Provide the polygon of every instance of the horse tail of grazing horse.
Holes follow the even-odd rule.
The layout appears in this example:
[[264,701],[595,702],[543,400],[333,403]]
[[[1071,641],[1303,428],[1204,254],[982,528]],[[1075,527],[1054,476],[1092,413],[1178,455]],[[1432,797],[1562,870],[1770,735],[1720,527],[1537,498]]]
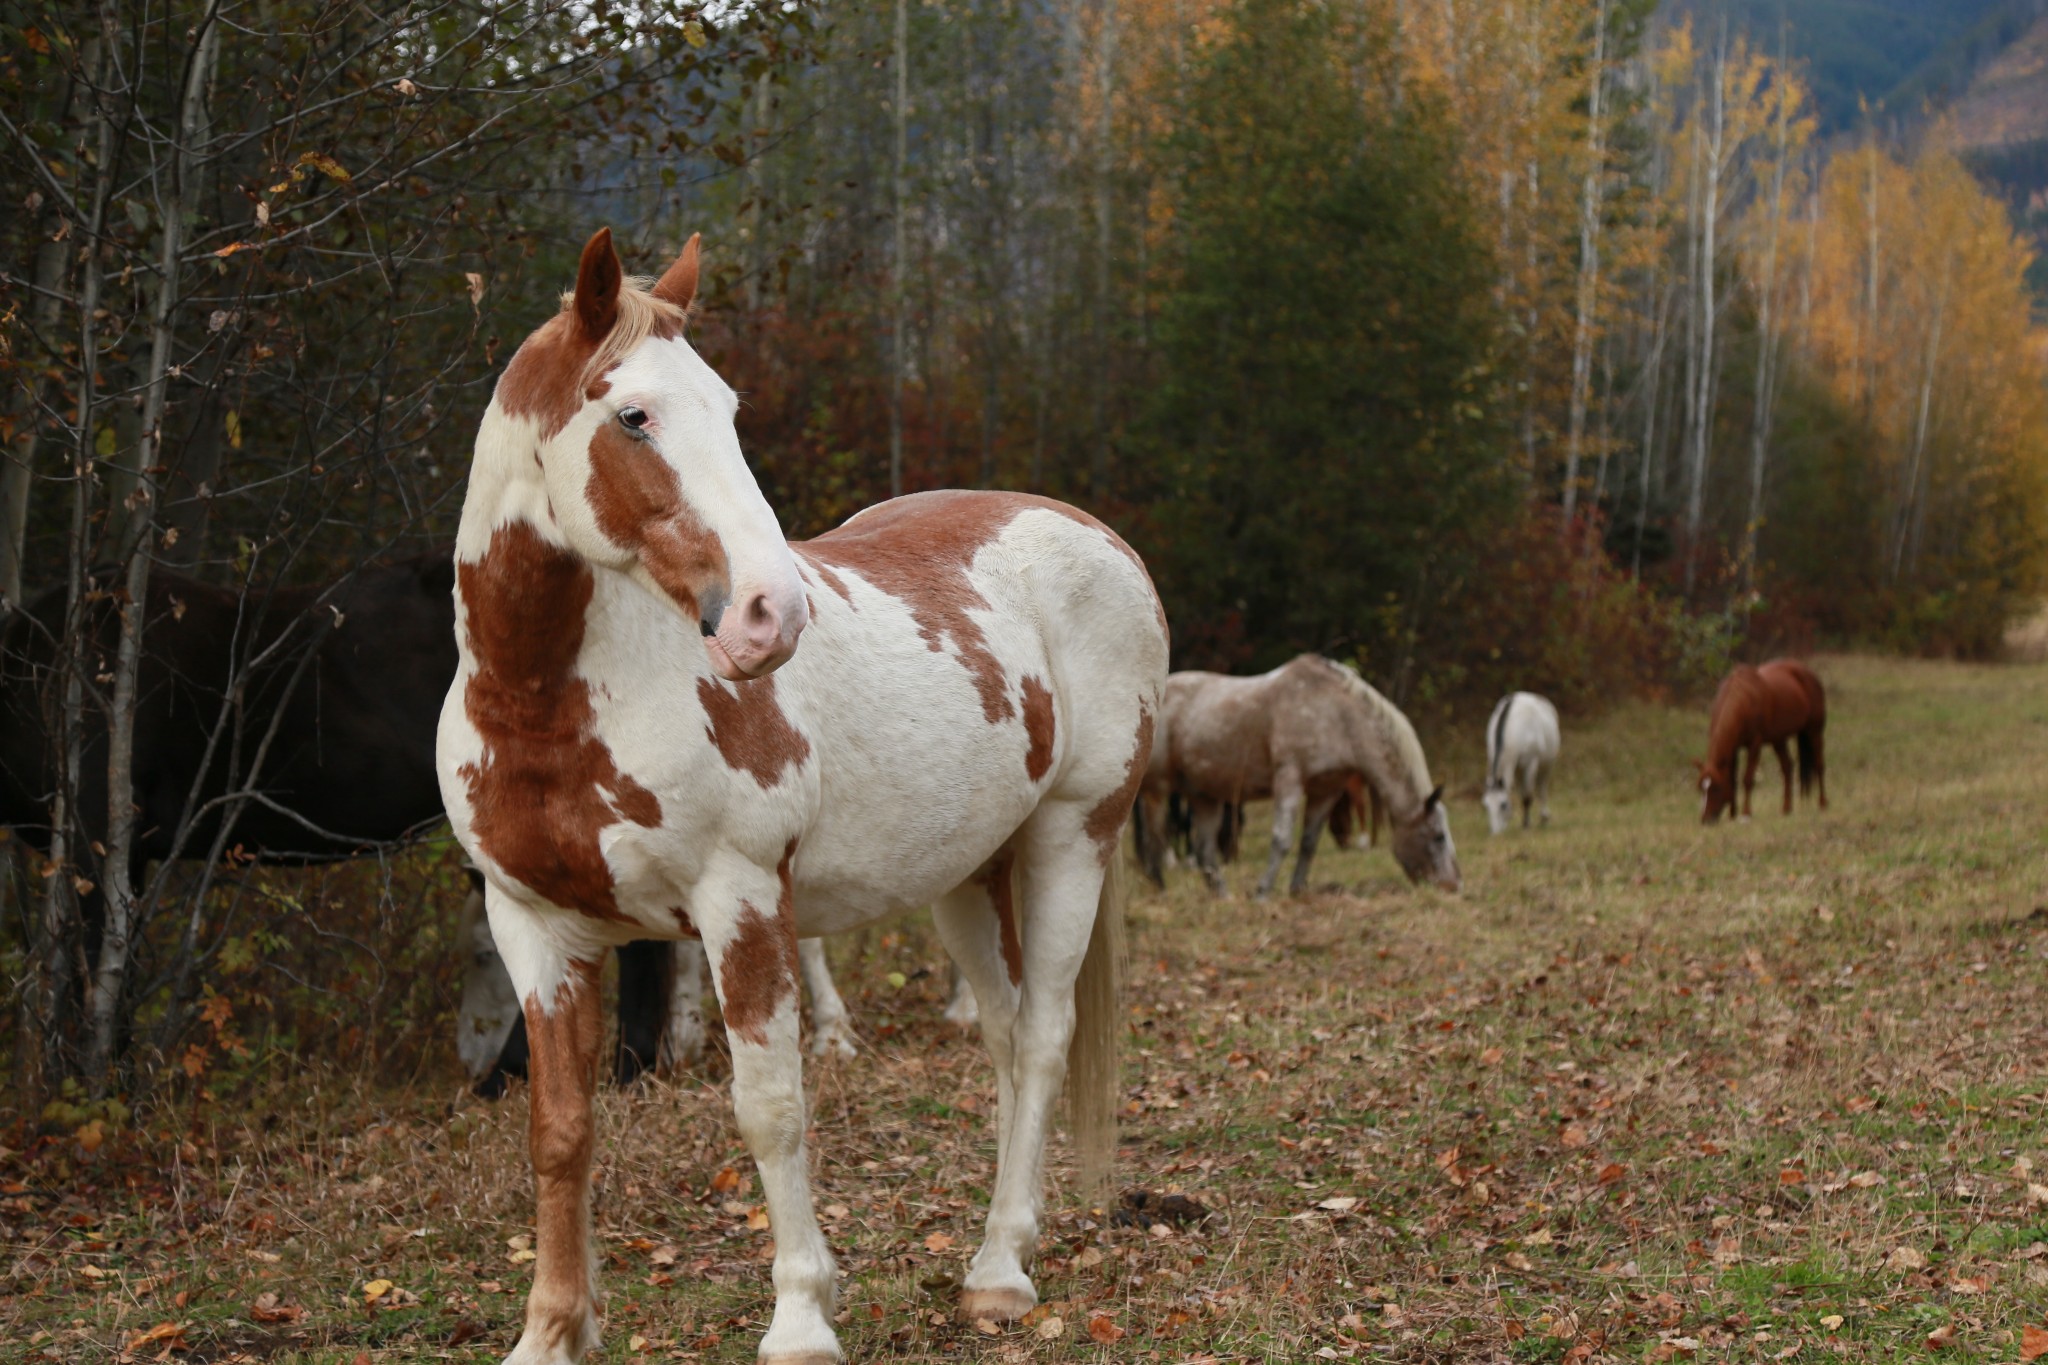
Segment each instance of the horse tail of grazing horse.
[[1123,858],[1113,855],[1105,872],[1092,931],[1075,988],[1075,1023],[1067,1058],[1067,1089],[1070,1123],[1084,1190],[1093,1190],[1108,1177],[1115,1153],[1120,1073],[1118,1048],[1121,1020],[1122,980],[1126,955],[1124,913],[1126,892]]
[[1818,760],[1818,734],[1814,727],[1810,726],[1798,732],[1796,742],[1799,789],[1802,796],[1812,795]]

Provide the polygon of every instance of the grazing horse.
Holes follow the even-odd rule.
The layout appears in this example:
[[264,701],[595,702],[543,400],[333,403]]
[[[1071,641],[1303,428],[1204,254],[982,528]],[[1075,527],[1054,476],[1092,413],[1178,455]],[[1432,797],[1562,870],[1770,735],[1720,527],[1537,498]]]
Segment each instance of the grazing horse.
[[1546,827],[1551,819],[1548,798],[1549,776],[1560,751],[1560,729],[1556,709],[1547,699],[1529,692],[1512,692],[1497,704],[1487,727],[1487,776],[1482,800],[1492,834],[1498,835],[1509,827],[1514,799],[1520,797],[1523,828],[1529,828],[1532,805],[1541,802],[1541,821]]
[[1783,813],[1793,812],[1793,763],[1786,746],[1788,738],[1797,744],[1799,785],[1802,795],[1818,791],[1819,809],[1826,810],[1824,739],[1827,715],[1824,688],[1809,667],[1794,659],[1776,659],[1759,666],[1737,665],[1721,683],[1712,706],[1707,759],[1696,764],[1702,796],[1701,820],[1704,825],[1733,812],[1736,774],[1742,749],[1748,749],[1749,761],[1743,784],[1742,816],[1749,817],[1761,751],[1767,743],[1774,749],[1784,779]]
[[933,904],[943,942],[972,983],[999,1083],[997,1167],[985,1239],[966,1276],[959,1307],[968,1319],[1015,1320],[1031,1310],[1046,1131],[1065,1076],[1084,1164],[1103,1161],[1113,1134],[1120,904],[1111,875],[1122,828],[1146,768],[1168,655],[1165,619],[1142,563],[1107,527],[1062,503],[1018,494],[940,491],[891,500],[809,543],[789,544],[740,454],[736,397],[683,337],[699,274],[696,238],[650,290],[625,281],[607,229],[584,248],[573,295],[511,358],[481,422],[457,540],[458,670],[441,717],[438,766],[452,827],[486,876],[486,912],[527,1020],[538,1261],[514,1364],[573,1361],[598,1343],[590,1206],[598,975],[607,949],[637,937],[700,939],[730,1042],[736,1122],[758,1165],[774,1230],[775,1309],[758,1354],[775,1365],[836,1361],[835,1268],[812,1209],[797,1017],[798,941]]
[[1256,894],[1269,895],[1300,820],[1301,834],[1291,888],[1297,894],[1306,886],[1311,862],[1324,828],[1341,800],[1355,804],[1354,779],[1362,779],[1375,813],[1383,809],[1391,819],[1393,855],[1413,882],[1429,878],[1447,890],[1458,890],[1459,873],[1440,786],[1433,786],[1421,748],[1407,719],[1350,667],[1307,653],[1268,673],[1248,678],[1193,671],[1170,675],[1162,707],[1165,760],[1151,769],[1151,787],[1184,791],[1193,805],[1196,858],[1213,893],[1223,893],[1217,836],[1226,805],[1271,796],[1274,802],[1271,853]]

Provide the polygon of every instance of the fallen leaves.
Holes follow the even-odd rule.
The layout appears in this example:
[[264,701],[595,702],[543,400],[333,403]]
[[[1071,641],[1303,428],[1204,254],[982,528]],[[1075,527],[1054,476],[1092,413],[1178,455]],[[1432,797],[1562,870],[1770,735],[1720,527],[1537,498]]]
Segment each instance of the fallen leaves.
[[1121,1340],[1126,1334],[1126,1330],[1114,1322],[1107,1314],[1097,1313],[1089,1318],[1086,1329],[1089,1337],[1098,1344],[1109,1345]]
[[1886,1257],[1884,1264],[1887,1269],[1908,1272],[1924,1269],[1927,1264],[1926,1256],[1914,1248],[1902,1245],[1894,1248]]
[[285,1324],[296,1323],[307,1316],[307,1310],[300,1306],[282,1302],[275,1291],[265,1291],[257,1297],[250,1309],[250,1315],[257,1323],[274,1324]]
[[2032,1324],[2022,1326],[2019,1355],[2022,1362],[2031,1362],[2048,1354],[2048,1327]]

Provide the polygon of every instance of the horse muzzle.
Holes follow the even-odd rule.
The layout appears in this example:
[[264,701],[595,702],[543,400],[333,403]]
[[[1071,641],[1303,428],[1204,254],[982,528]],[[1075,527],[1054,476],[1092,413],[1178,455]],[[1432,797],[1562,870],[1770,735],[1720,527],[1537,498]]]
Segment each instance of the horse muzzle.
[[752,590],[736,595],[735,604],[704,615],[700,624],[714,670],[726,680],[736,682],[766,676],[794,655],[799,637],[808,623],[808,604],[800,587],[793,591]]

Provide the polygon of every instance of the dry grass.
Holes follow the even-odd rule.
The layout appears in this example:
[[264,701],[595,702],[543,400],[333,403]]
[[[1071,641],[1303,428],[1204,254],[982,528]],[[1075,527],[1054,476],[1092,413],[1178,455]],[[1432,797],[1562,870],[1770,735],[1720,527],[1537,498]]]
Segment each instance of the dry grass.
[[[1198,1228],[1125,1226],[1074,1202],[1059,1170],[1042,1248],[1040,1317],[994,1336],[951,1322],[953,1284],[972,1248],[990,1174],[992,1087],[977,1047],[937,1021],[945,983],[929,931],[914,923],[834,948],[870,1046],[854,1062],[813,1067],[818,1197],[844,1270],[842,1339],[853,1359],[1640,1360],[1919,1357],[1931,1333],[1957,1357],[2018,1361],[2024,1325],[2048,1323],[2048,870],[2040,849],[2048,710],[2043,671],[1839,658],[1819,664],[1831,691],[1833,811],[1701,830],[1687,776],[1704,724],[1694,711],[1638,707],[1568,732],[1552,830],[1488,840],[1474,802],[1456,809],[1468,892],[1459,899],[1406,888],[1384,853],[1324,855],[1317,896],[1293,902],[1208,901],[1189,874],[1136,905],[1121,1186],[1189,1195],[1214,1211]],[[9,1157],[1,1206],[0,1336],[34,1358],[100,1362],[158,1323],[179,1324],[192,1359],[492,1360],[512,1343],[527,1277],[523,1107],[333,1075],[279,1085],[263,1101],[172,1116],[87,1160],[62,1141]],[[767,1318],[769,1233],[748,1223],[759,1196],[712,1065],[704,1074],[603,1101],[599,1217],[609,1359],[746,1361]],[[1477,731],[1434,744],[1440,778],[1476,786]],[[264,1324],[252,1310],[264,1292],[306,1316]],[[366,1308],[362,1286],[379,1279],[396,1289]]]

